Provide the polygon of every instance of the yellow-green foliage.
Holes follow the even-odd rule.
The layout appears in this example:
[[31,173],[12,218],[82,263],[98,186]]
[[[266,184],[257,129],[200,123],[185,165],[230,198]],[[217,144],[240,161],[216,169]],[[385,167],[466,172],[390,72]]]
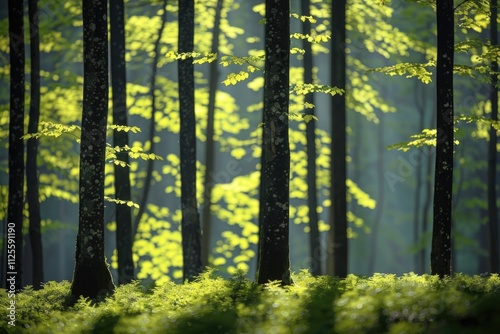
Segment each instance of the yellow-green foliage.
[[[36,291],[28,288],[16,296],[16,328],[9,328],[2,324],[4,332],[11,333],[170,333],[174,334],[207,333],[416,333],[495,333],[500,323],[498,313],[500,309],[500,278],[496,275],[486,277],[458,275],[453,278],[440,279],[436,276],[408,274],[401,276],[377,274],[372,277],[361,277],[350,275],[344,280],[323,276],[315,278],[305,271],[293,275],[295,284],[284,289],[274,282],[261,287],[249,281],[239,272],[229,279],[223,279],[209,269],[193,282],[179,285],[170,282],[146,288],[138,282],[117,287],[113,295],[94,301],[80,299],[71,307],[68,302],[69,282],[47,283],[42,290]],[[0,294],[0,307],[6,309],[9,302],[6,291],[2,290]]]

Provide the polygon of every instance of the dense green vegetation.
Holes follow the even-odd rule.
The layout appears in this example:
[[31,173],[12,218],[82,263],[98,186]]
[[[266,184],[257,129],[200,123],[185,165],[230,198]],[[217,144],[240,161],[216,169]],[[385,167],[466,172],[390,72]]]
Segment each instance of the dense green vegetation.
[[[326,276],[313,277],[305,271],[293,275],[295,285],[282,289],[277,283],[260,286],[241,275],[236,275],[229,279],[223,279],[210,269],[193,282],[182,284],[166,283],[156,286],[144,287],[139,281],[117,287],[113,295],[97,303],[82,298],[73,306],[67,306],[70,283],[66,281],[61,283],[49,282],[39,292],[28,288],[17,296],[17,327],[11,329],[11,333],[139,333],[303,333],[493,333],[500,325],[500,278],[497,274],[487,277],[458,275],[451,279],[439,280],[437,276],[408,274],[402,276],[390,275],[376,275],[369,277],[350,275],[345,279],[341,280]],[[6,292],[2,291],[0,301],[1,310],[7,307]]]
[[500,265],[497,182],[500,123],[498,119],[499,60],[497,0],[338,0],[262,0],[69,0],[57,7],[52,0],[29,0],[29,20],[24,1],[11,1],[0,9],[0,27],[9,33],[0,36],[0,274],[0,314],[0,333],[26,333],[496,333],[500,324]]

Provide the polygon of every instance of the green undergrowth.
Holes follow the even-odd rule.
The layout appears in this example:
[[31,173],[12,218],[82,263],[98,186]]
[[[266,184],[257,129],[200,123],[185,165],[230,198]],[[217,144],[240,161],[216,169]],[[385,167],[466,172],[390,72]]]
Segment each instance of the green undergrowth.
[[[193,333],[440,333],[497,333],[500,326],[500,279],[497,274],[486,277],[458,275],[442,280],[430,275],[419,276],[411,273],[401,276],[376,274],[372,277],[361,277],[350,275],[344,280],[323,276],[316,278],[304,271],[294,275],[294,285],[285,288],[273,283],[260,287],[240,274],[226,280],[210,269],[193,282],[180,285],[172,283],[147,288],[137,282],[117,287],[113,295],[98,301],[92,301],[81,298],[72,306],[68,305],[69,282],[48,282],[39,292],[28,288],[16,295],[16,327],[8,326],[5,315],[0,326],[0,332],[17,333]],[[3,289],[0,293],[0,306],[4,315],[9,303],[8,295]]]

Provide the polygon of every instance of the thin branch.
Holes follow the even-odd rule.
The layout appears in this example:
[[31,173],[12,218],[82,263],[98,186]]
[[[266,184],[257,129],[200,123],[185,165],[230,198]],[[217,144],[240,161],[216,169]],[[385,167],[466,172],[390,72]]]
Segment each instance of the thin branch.
[[455,7],[453,11],[455,11],[460,7],[466,3],[472,0],[465,0],[459,4]]

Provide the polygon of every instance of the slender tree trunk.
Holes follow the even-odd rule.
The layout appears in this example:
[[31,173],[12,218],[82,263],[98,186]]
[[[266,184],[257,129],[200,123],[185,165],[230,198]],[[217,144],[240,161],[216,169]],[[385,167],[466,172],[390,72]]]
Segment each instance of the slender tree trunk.
[[478,252],[477,259],[477,267],[478,273],[488,273],[490,269],[489,262],[488,250],[489,246],[489,228],[488,224],[480,224],[477,233],[477,239],[479,243],[481,250],[486,253]]
[[[331,194],[330,231],[329,236],[331,245],[329,263],[331,270],[328,274],[342,278],[347,276],[348,268],[347,212],[346,193],[346,120],[345,94],[336,94],[332,98],[332,133],[331,156]],[[346,61],[345,50],[346,28],[346,0],[332,2],[332,35],[331,50],[332,54],[331,61],[331,85],[345,90],[346,84]]]
[[[432,195],[433,188],[432,177],[432,168],[435,163],[433,156],[429,155],[428,156],[426,164],[425,179],[424,201],[423,208],[422,218],[421,235],[424,236],[427,234],[432,201],[433,200]],[[420,252],[420,260],[423,266],[423,273],[428,273],[428,268],[426,265],[428,260],[427,251],[427,245]],[[433,116],[432,121],[431,128],[435,128],[435,119]],[[436,112],[436,104],[434,104],[434,110],[433,114],[437,113]],[[429,150],[432,148],[428,148]]]
[[291,285],[289,249],[289,192],[290,154],[288,132],[289,84],[290,17],[290,4],[288,0],[266,0],[265,50],[265,60],[266,68],[264,76],[264,120],[263,151],[265,166],[261,176],[261,180],[264,200],[259,244],[258,283],[262,284],[272,281],[280,281],[282,285]]
[[385,131],[384,122],[384,115],[382,111],[379,111],[379,117],[380,123],[378,124],[377,131],[377,157],[378,155],[377,164],[377,188],[378,192],[377,197],[377,205],[374,220],[372,234],[372,246],[370,250],[369,263],[369,274],[374,273],[377,255],[378,253],[378,238],[381,220],[384,207],[384,195],[385,197],[384,188],[384,156],[385,150],[384,135]]
[[[420,246],[421,234],[421,219],[426,213],[421,214],[422,210],[421,203],[421,194],[423,186],[422,180],[423,164],[419,163],[416,167],[416,178],[415,195],[414,210],[413,233],[413,241],[415,245]],[[425,127],[425,97],[423,93],[423,88],[421,82],[415,82],[414,97],[414,103],[417,109],[419,116],[419,132]],[[420,250],[416,251],[414,256],[415,264],[415,272],[418,274],[424,274],[424,264],[420,255]],[[423,152],[421,158],[423,161]]]
[[[151,96],[151,115],[149,132],[150,152],[154,153],[155,146],[154,138],[156,133],[155,128],[156,95],[155,94],[158,63],[160,58],[160,44],[161,40],[167,20],[167,0],[164,0],[163,5],[164,12],[163,12],[161,25],[158,31],[158,36],[155,42],[153,62],[151,72],[151,88],[150,92]],[[134,225],[133,236],[137,235],[138,228],[142,217],[146,209],[149,194],[151,187],[153,170],[154,168],[154,160],[150,159],[147,163],[146,175],[144,183],[143,193],[139,207],[139,212],[135,218]]]
[[[24,144],[21,138],[24,133],[24,114],[25,74],[24,67],[25,63],[24,28],[23,20],[24,8],[22,1],[8,0],[10,63],[11,67],[10,84],[10,107],[8,160],[9,168],[9,179],[7,225],[7,240],[6,244],[7,250],[7,280],[14,278],[16,291],[22,289],[23,229],[24,159]],[[11,285],[9,281],[7,287]]]
[[[488,216],[489,234],[490,238],[489,243],[490,265],[490,273],[499,273],[499,266],[500,264],[498,243],[499,239],[498,233],[499,233],[498,223],[497,196],[496,188],[497,184],[496,176],[497,152],[497,137],[495,128],[491,127],[490,132],[490,137],[488,151]],[[490,21],[490,37],[492,46],[498,45],[497,18],[498,20],[497,0],[491,0],[490,5],[491,14]],[[491,98],[491,103],[492,109],[491,118],[494,122],[498,120],[498,76],[492,73]],[[498,73],[498,63],[492,60],[491,70]]]
[[[214,171],[214,123],[216,97],[219,73],[218,72],[218,63],[215,61],[210,64],[209,73],[209,99],[207,109],[207,134],[206,143],[205,162],[204,189],[202,217],[203,228],[202,241],[202,262],[203,266],[209,266],[209,257],[211,250],[210,244],[212,227],[211,220],[211,203],[213,184],[214,181],[212,176]],[[214,26],[213,30],[211,52],[217,54],[219,47],[219,41],[221,13],[223,6],[223,0],[217,0],[216,11],[214,21]]]
[[[127,126],[126,85],[127,81],[126,76],[125,45],[125,13],[123,0],[110,0],[110,13],[111,67],[112,95],[113,103],[113,122],[117,125]],[[129,282],[134,279],[134,266],[132,252],[133,241],[132,236],[132,223],[131,208],[127,205],[116,205],[116,238],[118,258],[118,284],[124,284]],[[117,159],[121,161],[125,162],[125,166],[114,165],[115,181],[115,190],[116,198],[122,200],[127,201],[131,201],[130,170],[128,152],[123,151],[117,154]],[[113,141],[115,146],[123,147],[129,144],[128,132],[114,130],[113,137]]]
[[[181,190],[182,224],[182,243],[184,264],[183,269],[183,280],[191,280],[202,271],[201,252],[201,236],[200,223],[197,205],[196,190],[196,124],[194,108],[194,72],[192,58],[178,61],[179,96],[180,106],[180,152]],[[194,0],[179,0],[179,34],[178,49],[179,53],[192,52],[194,48]]]
[[104,175],[106,132],[108,108],[108,53],[107,0],[85,0],[82,5],[83,21],[83,32],[84,76],[82,126],[80,152],[80,173],[79,192],[80,196],[79,213],[79,224],[77,237],[74,274],[71,289],[71,295],[75,297],[81,296],[92,298],[114,291],[114,286],[109,268],[105,260],[104,247]]
[[437,79],[436,83],[437,91],[437,137],[435,174],[433,231],[431,257],[431,273],[442,277],[451,275],[451,230],[452,198],[453,164],[453,157],[454,128],[453,118],[454,114],[453,101],[454,30],[454,12],[452,0],[437,0],[437,62]]
[[[259,185],[259,213],[258,217],[259,235],[259,242],[257,246],[256,255],[257,262],[256,267],[256,276],[258,280],[259,269],[260,249],[260,241],[263,237],[264,230],[262,225],[264,221],[265,199],[265,190],[264,183],[262,182],[264,175],[266,160],[264,154],[261,154],[260,161],[260,179],[261,181]],[[262,131],[262,140],[261,145],[263,149],[264,146],[264,128]],[[262,124],[265,124],[265,114],[263,111],[262,116]]]
[[[317,155],[316,150],[315,122],[312,120],[306,124],[307,170],[309,220],[310,233],[309,231],[311,263],[311,273],[315,276],[321,275],[321,255],[320,238],[318,224],[318,216],[317,209],[318,205],[317,196],[316,171],[316,159]],[[304,39],[303,44],[303,49],[305,50],[304,59],[304,83],[313,83],[313,57],[311,43]],[[310,16],[310,0],[301,0],[301,7],[302,15],[306,16]],[[302,29],[304,34],[310,34],[311,26],[310,21],[306,20],[302,23]],[[314,94],[310,93],[305,96],[305,102],[314,105]],[[310,115],[315,115],[315,107],[306,109],[306,113]]]
[[[38,139],[34,138],[30,138],[27,143],[27,163],[26,168],[27,196],[29,211],[29,236],[31,245],[32,259],[33,288],[37,290],[41,288],[41,282],[43,282],[43,253],[41,229],[41,219],[39,199],[38,166],[37,168],[38,143]],[[30,37],[31,80],[30,89],[31,93],[28,132],[33,133],[38,132],[38,128],[40,112],[40,62],[38,12],[38,0],[28,0],[29,9]]]

